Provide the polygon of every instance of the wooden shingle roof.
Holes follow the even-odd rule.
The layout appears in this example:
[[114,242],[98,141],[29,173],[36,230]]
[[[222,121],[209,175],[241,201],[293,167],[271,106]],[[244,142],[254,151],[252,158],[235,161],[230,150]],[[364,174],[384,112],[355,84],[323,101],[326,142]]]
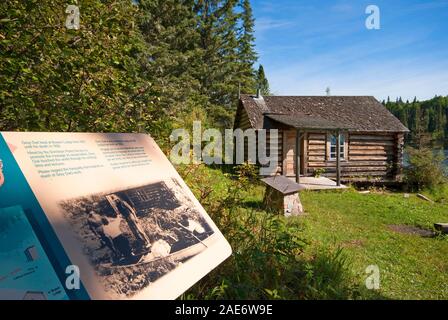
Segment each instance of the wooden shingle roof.
[[267,96],[259,99],[251,95],[241,95],[240,100],[248,115],[252,127],[256,129],[261,129],[265,127],[265,118],[267,118],[284,123],[288,120],[295,123],[296,127],[302,125],[312,122],[311,125],[325,129],[338,128],[361,132],[408,132],[409,130],[391,113],[378,101],[373,96]]
[[260,180],[265,183],[271,187],[286,195],[298,192],[298,191],[305,190],[305,186],[304,186],[293,181],[284,176],[279,175],[275,176],[269,177]]
[[315,116],[311,116],[306,114],[300,113],[293,116],[289,115],[277,114],[264,114],[269,119],[287,126],[292,127],[297,129],[322,130],[336,130],[341,129],[346,130],[350,130],[351,128],[341,124],[337,121],[331,121]]

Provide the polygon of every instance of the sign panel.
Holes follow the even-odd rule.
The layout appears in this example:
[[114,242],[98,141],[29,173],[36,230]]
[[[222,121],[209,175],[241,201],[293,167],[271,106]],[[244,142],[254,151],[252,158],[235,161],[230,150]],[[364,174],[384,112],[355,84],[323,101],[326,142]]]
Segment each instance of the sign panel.
[[[71,284],[76,288],[61,288],[61,299],[65,290],[70,299],[172,299],[176,298],[230,255],[231,248],[219,230],[150,136],[141,134],[59,133],[22,133],[4,132],[0,138],[0,158],[2,162],[0,184],[0,216],[11,210],[17,213],[24,212],[51,264],[54,279],[61,281],[67,278],[67,267],[73,265],[80,270],[80,282],[78,287],[74,278]],[[13,284],[7,285],[0,280],[0,289],[15,289]]]
[[31,300],[64,300],[68,299],[63,286],[60,282],[40,242],[36,236],[23,210],[20,206],[15,206],[6,208],[0,209],[0,291],[0,299]]

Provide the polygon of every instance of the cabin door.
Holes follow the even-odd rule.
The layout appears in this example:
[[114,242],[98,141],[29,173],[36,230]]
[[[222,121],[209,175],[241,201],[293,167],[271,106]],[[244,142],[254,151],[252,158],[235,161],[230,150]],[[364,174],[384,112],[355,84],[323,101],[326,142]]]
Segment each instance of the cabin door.
[[[296,130],[285,130],[283,134],[284,134],[283,139],[283,147],[284,152],[283,157],[283,175],[286,175],[288,177],[295,177],[296,172],[295,159],[296,151],[295,153],[296,143]],[[301,175],[305,172],[303,171],[304,167],[304,138],[302,137],[300,144],[301,150],[300,155]]]

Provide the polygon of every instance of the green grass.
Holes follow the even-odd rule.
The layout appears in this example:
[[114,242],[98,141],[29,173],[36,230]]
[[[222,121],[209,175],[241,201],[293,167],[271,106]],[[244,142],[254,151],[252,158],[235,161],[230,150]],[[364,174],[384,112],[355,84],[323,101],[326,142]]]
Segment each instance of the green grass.
[[402,193],[368,194],[360,194],[353,190],[343,192],[306,192],[302,194],[302,201],[308,214],[304,219],[306,236],[311,242],[310,250],[319,250],[324,247],[342,247],[352,262],[352,272],[357,275],[361,284],[365,279],[365,270],[368,265],[379,265],[381,285],[379,293],[385,298],[402,299],[448,299],[448,241],[447,237],[424,238],[417,235],[403,234],[390,230],[389,225],[409,225],[431,229],[434,222],[448,222],[448,206],[443,204],[432,204],[418,199],[415,195],[405,198]]
[[[274,214],[265,212],[262,205],[264,186],[247,182],[242,188],[234,179],[218,170],[202,167],[181,170],[187,182],[230,242],[234,250],[233,256],[188,292],[187,298],[237,298],[338,299],[448,299],[448,238],[444,236],[429,238],[392,231],[389,225],[406,225],[432,229],[434,222],[448,222],[448,207],[445,203],[443,192],[429,192],[439,203],[430,203],[419,199],[412,193],[408,199],[402,193],[376,192],[361,194],[352,188],[344,191],[302,192],[301,197],[306,213],[304,217],[292,218],[277,217],[275,221],[270,219]],[[380,291],[365,290],[366,269],[370,265],[378,265],[380,272]],[[231,192],[236,192],[239,196],[232,196]]]

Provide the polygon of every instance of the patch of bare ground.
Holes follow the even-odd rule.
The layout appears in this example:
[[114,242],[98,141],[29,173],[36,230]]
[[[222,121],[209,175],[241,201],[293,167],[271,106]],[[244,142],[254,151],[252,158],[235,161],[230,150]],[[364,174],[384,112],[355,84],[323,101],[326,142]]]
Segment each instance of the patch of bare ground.
[[428,238],[433,237],[436,235],[434,231],[426,229],[419,227],[407,225],[388,225],[388,228],[392,231],[403,234],[415,235],[417,236],[424,237]]
[[341,243],[342,247],[351,248],[358,247],[362,247],[364,245],[364,241],[360,239],[351,239],[353,240],[348,240]]

